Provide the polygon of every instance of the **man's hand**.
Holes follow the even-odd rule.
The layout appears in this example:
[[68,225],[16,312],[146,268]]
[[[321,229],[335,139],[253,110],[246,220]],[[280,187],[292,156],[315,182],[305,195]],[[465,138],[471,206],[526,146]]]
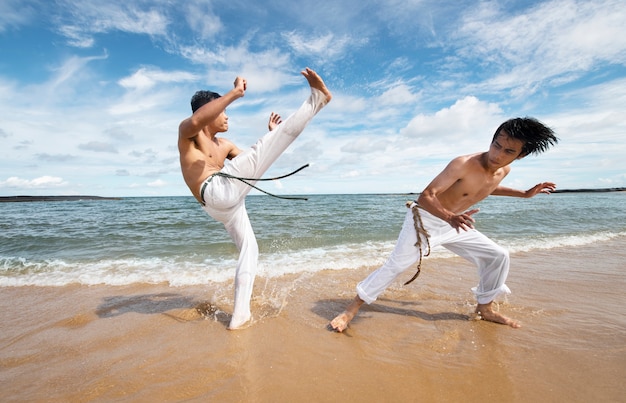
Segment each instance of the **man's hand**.
[[555,184],[551,182],[544,182],[536,185],[532,188],[526,191],[525,193],[525,197],[530,198],[540,193],[550,194],[552,192],[556,189],[556,184]]
[[472,209],[460,214],[452,216],[448,221],[451,226],[456,229],[458,234],[462,230],[467,231],[474,228],[473,224],[475,221],[472,216],[472,215],[480,211],[477,209]]
[[234,89],[235,91],[239,91],[239,97],[243,97],[247,88],[247,80],[244,78],[240,77],[236,77],[235,81],[234,82]]
[[279,114],[272,112],[269,119],[268,126],[269,131],[271,131],[275,129],[281,122],[282,124],[282,120]]

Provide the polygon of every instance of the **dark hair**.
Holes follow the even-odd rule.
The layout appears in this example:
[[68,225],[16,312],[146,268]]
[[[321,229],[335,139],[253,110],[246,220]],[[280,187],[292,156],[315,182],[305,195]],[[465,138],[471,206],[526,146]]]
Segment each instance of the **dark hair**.
[[522,141],[524,144],[520,155],[525,156],[531,154],[538,154],[545,151],[551,146],[555,145],[559,139],[554,135],[554,131],[536,119],[529,117],[523,118],[515,118],[507,120],[498,127],[491,141],[495,141],[502,130],[512,138]]
[[192,112],[195,113],[197,109],[208,103],[213,100],[222,96],[217,93],[209,91],[200,90],[193,95],[191,99],[191,104]]

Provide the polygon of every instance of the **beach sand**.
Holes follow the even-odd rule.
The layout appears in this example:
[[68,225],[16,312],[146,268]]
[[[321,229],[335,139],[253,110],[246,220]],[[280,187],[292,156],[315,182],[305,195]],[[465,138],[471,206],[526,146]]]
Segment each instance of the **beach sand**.
[[626,239],[620,238],[607,243],[514,254],[507,283],[514,293],[498,309],[523,323],[521,330],[482,321],[470,320],[475,301],[469,289],[476,284],[475,269],[461,259],[426,259],[420,277],[408,287],[401,284],[414,274],[410,269],[371,306],[365,306],[343,334],[327,331],[326,324],[353,298],[355,284],[374,268],[256,279],[253,303],[254,322],[249,328],[232,332],[226,329],[232,307],[232,283],[189,287],[170,287],[166,285],[31,287],[0,288],[0,395],[2,402],[102,402],[107,401],[176,402],[329,402],[334,401],[389,402],[564,402],[626,402],[626,310],[624,302]]

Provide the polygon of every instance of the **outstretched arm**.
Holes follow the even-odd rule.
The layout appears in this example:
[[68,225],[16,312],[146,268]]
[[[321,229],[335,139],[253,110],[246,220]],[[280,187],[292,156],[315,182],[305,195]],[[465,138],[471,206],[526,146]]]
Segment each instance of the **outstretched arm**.
[[491,193],[491,195],[498,196],[506,196],[513,197],[530,198],[540,193],[551,194],[556,188],[556,184],[549,182],[542,182],[529,189],[525,191],[499,186]]
[[187,119],[183,120],[179,126],[179,138],[191,138],[195,136],[206,126],[215,119],[233,102],[239,98],[243,97],[247,88],[247,81],[243,78],[237,77],[234,82],[234,88],[225,95],[210,102],[197,109],[195,113]]

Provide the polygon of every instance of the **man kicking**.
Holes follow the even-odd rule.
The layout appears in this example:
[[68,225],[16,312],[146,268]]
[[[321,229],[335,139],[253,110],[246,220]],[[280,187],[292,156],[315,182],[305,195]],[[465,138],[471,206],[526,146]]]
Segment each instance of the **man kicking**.
[[329,325],[332,330],[343,332],[364,303],[371,304],[402,272],[417,262],[418,272],[407,284],[415,278],[419,272],[422,256],[428,255],[430,248],[440,245],[478,266],[479,284],[472,289],[477,299],[476,313],[484,320],[508,325],[516,328],[521,327],[519,323],[493,310],[492,303],[499,295],[511,293],[505,283],[509,269],[509,252],[472,227],[475,220],[472,216],[480,210],[469,207],[491,195],[531,198],[539,193],[551,193],[555,188],[555,184],[550,182],[540,183],[525,192],[501,186],[501,182],[510,171],[512,162],[533,153],[539,154],[558,142],[552,130],[533,118],[515,118],[502,123],[495,132],[488,151],[454,158],[445,168],[423,191],[416,202],[410,203],[396,246],[385,263],[356,286],[357,295],[344,311],[332,320]]
[[[239,329],[251,319],[250,302],[258,262],[258,246],[245,206],[245,198],[255,181],[245,183],[233,177],[260,178],[271,165],[295,139],[318,112],[331,100],[332,96],[319,75],[307,67],[302,73],[311,87],[311,95],[298,110],[283,122],[280,116],[274,113],[270,115],[268,127],[270,131],[248,150],[242,151],[230,141],[216,135],[228,131],[228,118],[225,110],[234,101],[244,96],[247,86],[247,80],[238,76],[234,82],[234,88],[223,96],[209,91],[199,91],[191,98],[192,116],[180,122],[178,144],[182,174],[186,183],[194,196],[209,215],[224,225],[240,252],[235,279],[235,297],[233,314],[228,329]],[[226,159],[232,160],[230,164],[224,165]]]

